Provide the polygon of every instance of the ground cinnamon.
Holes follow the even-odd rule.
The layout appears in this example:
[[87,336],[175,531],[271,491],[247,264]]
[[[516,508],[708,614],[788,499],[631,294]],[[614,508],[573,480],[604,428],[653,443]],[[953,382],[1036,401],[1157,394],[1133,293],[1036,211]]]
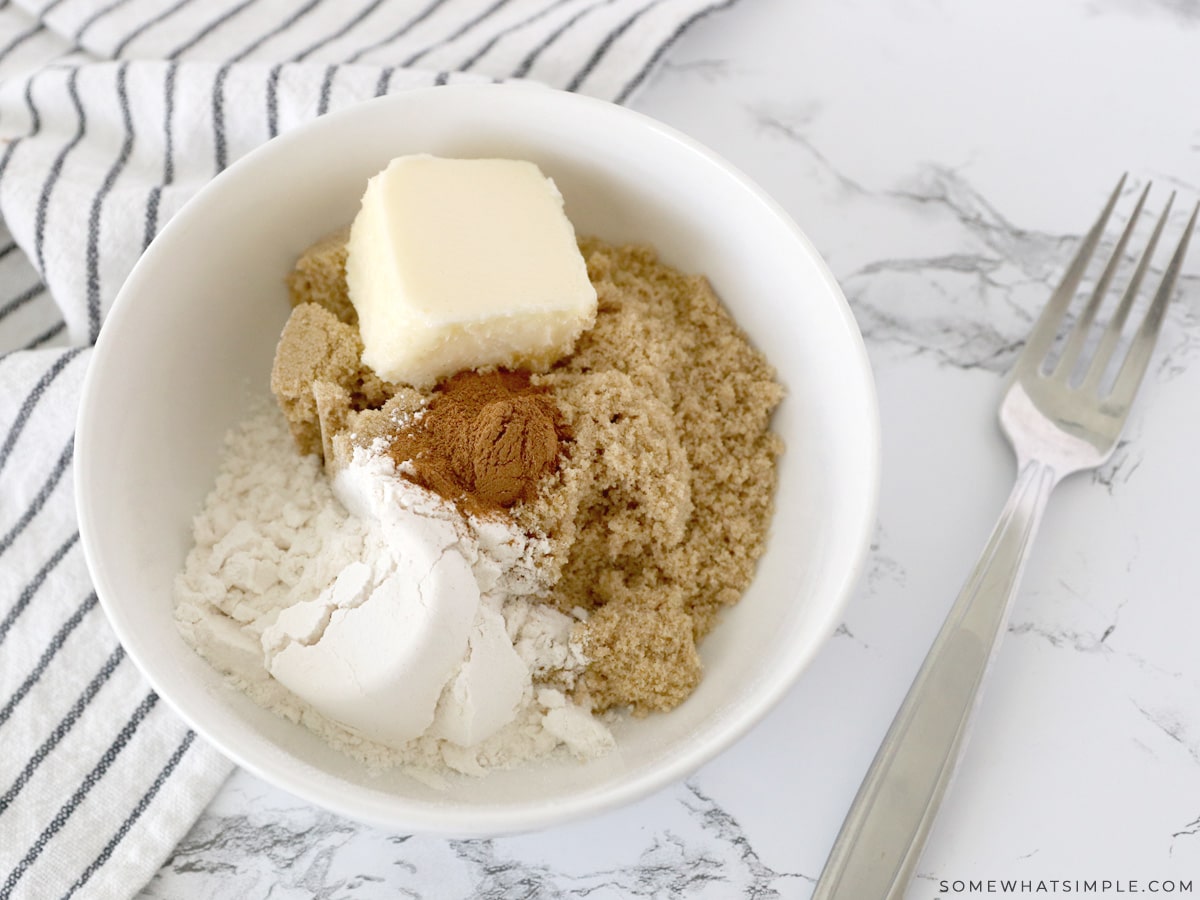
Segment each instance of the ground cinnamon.
[[456,503],[468,514],[495,512],[534,498],[539,480],[557,470],[560,452],[570,433],[548,387],[532,386],[528,372],[500,370],[484,373],[462,372],[439,384],[422,416],[396,437],[388,451],[398,464],[409,463],[401,469],[410,480]]

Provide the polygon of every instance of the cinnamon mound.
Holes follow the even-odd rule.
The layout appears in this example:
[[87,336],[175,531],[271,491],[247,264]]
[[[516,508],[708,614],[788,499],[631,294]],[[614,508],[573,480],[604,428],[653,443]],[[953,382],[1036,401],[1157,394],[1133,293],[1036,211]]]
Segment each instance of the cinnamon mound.
[[483,373],[462,372],[437,385],[426,410],[411,426],[394,437],[388,451],[408,479],[457,503],[465,514],[484,514],[504,510],[536,496],[540,480],[557,470],[561,447],[569,439],[569,430],[547,387],[531,386],[529,372],[501,370]]

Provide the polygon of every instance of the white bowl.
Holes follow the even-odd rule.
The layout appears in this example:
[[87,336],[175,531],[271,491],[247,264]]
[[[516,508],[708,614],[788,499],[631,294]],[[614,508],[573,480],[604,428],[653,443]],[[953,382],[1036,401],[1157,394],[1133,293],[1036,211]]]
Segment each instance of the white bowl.
[[[685,136],[620,106],[532,86],[450,86],[402,93],[332,114],[267,143],[213,180],[172,219],[134,268],[105,322],[84,386],[75,451],[77,501],[83,546],[101,602],[123,645],[157,692],[204,738],[256,775],[331,811],[393,829],[459,835],[489,835],[541,828],[627,803],[685,776],[744,734],[788,690],[835,627],[862,564],[873,521],[879,469],[878,417],[870,370],[859,333],[837,284],[810,243],[782,209],[727,163]],[[531,159],[556,180],[578,233],[655,244],[665,261],[684,270],[705,273],[737,320],[773,363],[788,392],[773,421],[785,442],[769,544],[750,590],[700,646],[706,675],[693,696],[672,712],[617,724],[618,750],[596,762],[533,764],[434,790],[398,773],[375,776],[307,731],[264,711],[234,690],[181,640],[172,617],[172,583],[191,545],[191,521],[213,483],[223,436],[245,414],[250,396],[266,391],[274,347],[289,310],[283,278],[304,246],[354,217],[366,180],[395,156],[413,152]]]

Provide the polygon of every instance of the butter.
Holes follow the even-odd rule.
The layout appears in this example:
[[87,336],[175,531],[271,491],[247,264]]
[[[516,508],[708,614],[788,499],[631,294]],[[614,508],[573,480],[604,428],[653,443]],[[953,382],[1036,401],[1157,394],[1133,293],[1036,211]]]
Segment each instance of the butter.
[[350,233],[346,271],[350,298],[357,312],[364,348],[361,360],[386,380],[423,387],[454,372],[490,365],[541,370],[571,352],[579,335],[594,323],[597,300],[556,185],[531,162],[500,159],[450,159],[417,155],[398,157],[369,181]]

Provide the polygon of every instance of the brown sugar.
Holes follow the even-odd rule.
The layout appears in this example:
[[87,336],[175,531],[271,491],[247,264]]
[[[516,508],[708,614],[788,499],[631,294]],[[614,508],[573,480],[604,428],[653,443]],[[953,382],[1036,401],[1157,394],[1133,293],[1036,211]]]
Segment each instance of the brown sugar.
[[315,303],[327,309],[339,320],[351,325],[357,325],[357,314],[350,299],[345,276],[346,248],[350,228],[346,226],[325,236],[303,252],[286,278],[286,282],[293,306],[303,303]]
[[601,707],[629,706],[639,713],[671,709],[686,699],[701,680],[701,664],[694,634],[694,622],[684,603],[684,593],[678,585],[666,585],[660,590],[635,597],[618,583],[614,583],[609,601],[589,619],[585,631],[587,652],[590,658],[585,688],[594,703]]
[[580,242],[600,304],[595,327],[582,336],[574,354],[537,381],[552,385],[575,440],[572,456],[523,514],[565,545],[565,561],[552,597],[562,609],[581,607],[591,613],[580,637],[592,662],[583,683],[597,709],[630,706],[636,714],[672,708],[687,696],[700,678],[696,644],[713,627],[721,610],[737,601],[749,584],[767,534],[780,440],[769,429],[770,416],[783,393],[763,356],[750,345],[703,277],[685,275],[660,262],[652,249],[642,246],[612,247],[594,239]]
[[457,501],[464,512],[507,511],[526,531],[547,535],[554,549],[547,563],[557,579],[548,599],[564,611],[586,611],[578,636],[591,663],[577,688],[599,710],[628,707],[637,715],[674,708],[690,694],[701,677],[700,641],[749,585],[767,535],[780,441],[768,426],[783,392],[766,360],[746,339],[702,276],[683,274],[663,263],[648,246],[611,246],[593,238],[579,242],[600,302],[595,326],[581,336],[573,354],[542,375],[500,372],[459,374],[432,391],[387,384],[361,365],[358,329],[343,322],[344,250],[319,244],[306,253],[289,283],[297,300],[321,304],[297,307],[281,342],[272,383],[303,452],[322,452],[322,425],[345,448],[351,428],[359,438],[400,433],[390,451],[414,480]]
[[468,515],[504,510],[535,497],[540,480],[557,469],[562,445],[570,435],[549,388],[531,385],[528,372],[500,370],[482,373],[462,372],[438,384],[423,415],[394,438],[387,452],[399,463],[411,463],[411,471],[404,476],[454,502]]
[[365,409],[382,405],[395,391],[395,387],[381,379],[361,362],[362,345],[357,328],[340,321],[325,308],[314,303],[302,303],[294,308],[282,332],[276,351],[271,377],[271,389],[288,420],[291,432],[301,453],[324,454],[315,385],[322,382],[343,388],[351,409]]

